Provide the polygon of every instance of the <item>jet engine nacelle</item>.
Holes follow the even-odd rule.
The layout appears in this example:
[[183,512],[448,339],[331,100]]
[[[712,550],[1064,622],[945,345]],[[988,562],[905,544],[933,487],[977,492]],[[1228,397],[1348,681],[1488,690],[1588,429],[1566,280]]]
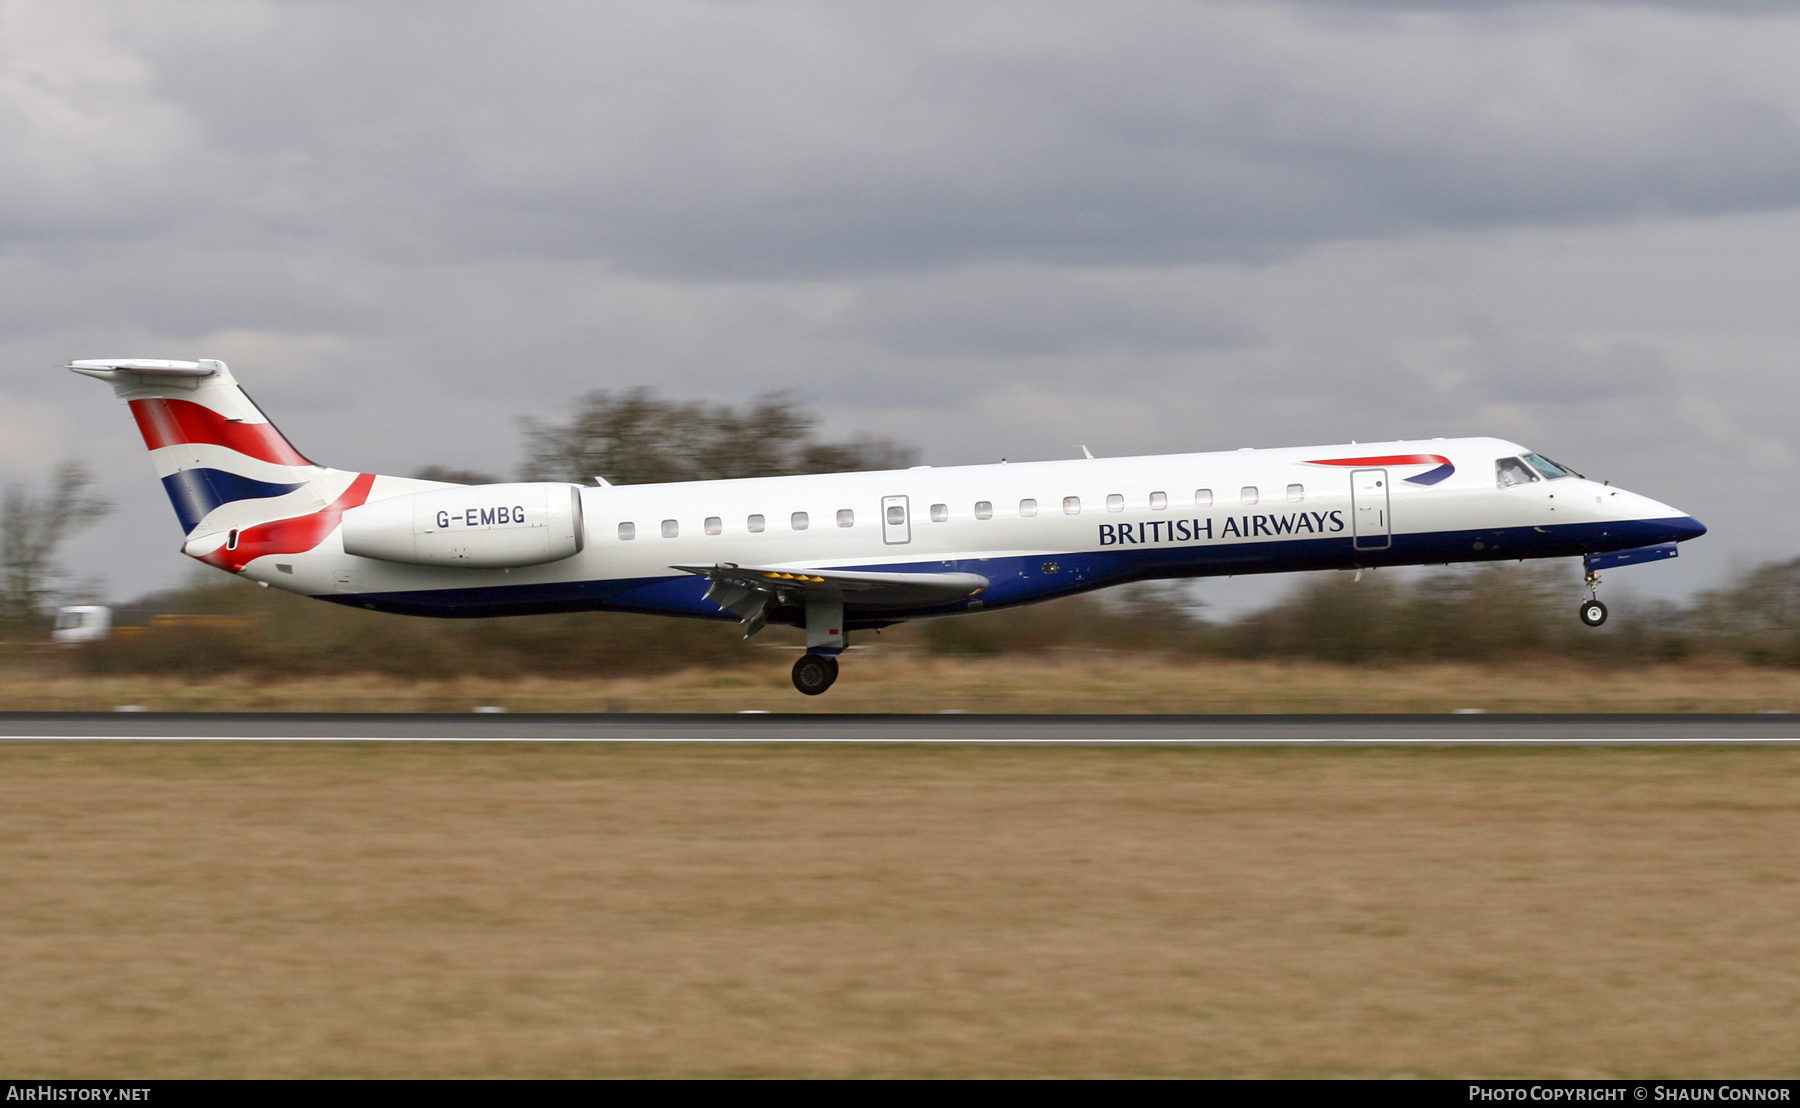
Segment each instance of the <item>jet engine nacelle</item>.
[[431,490],[374,501],[345,511],[342,517],[342,544],[348,554],[400,563],[473,568],[512,568],[552,562],[573,556],[584,547],[584,528],[579,486],[561,483],[519,483],[465,486]]

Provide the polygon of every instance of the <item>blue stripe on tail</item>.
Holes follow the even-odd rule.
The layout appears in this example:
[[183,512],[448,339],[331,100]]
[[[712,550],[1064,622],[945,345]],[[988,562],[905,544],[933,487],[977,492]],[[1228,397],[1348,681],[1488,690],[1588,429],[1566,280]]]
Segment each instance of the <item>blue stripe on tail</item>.
[[161,480],[186,533],[193,530],[207,514],[222,504],[245,499],[269,498],[286,494],[302,487],[304,483],[284,484],[258,481],[222,470],[202,468],[180,471]]

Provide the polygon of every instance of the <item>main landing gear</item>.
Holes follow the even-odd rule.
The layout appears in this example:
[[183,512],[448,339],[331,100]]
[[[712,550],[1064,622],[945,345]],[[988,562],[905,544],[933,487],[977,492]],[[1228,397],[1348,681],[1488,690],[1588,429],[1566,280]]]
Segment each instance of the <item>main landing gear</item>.
[[1600,574],[1589,568],[1584,575],[1588,596],[1580,605],[1579,617],[1586,626],[1598,627],[1606,622],[1608,612],[1606,606],[1597,598],[1597,590],[1600,583]]
[[844,619],[842,600],[818,597],[808,600],[805,609],[805,623],[807,651],[794,666],[792,673],[793,684],[804,695],[816,696],[828,690],[838,677],[837,653],[849,645],[843,627]]
[[839,668],[836,658],[809,652],[801,657],[792,668],[792,680],[797,690],[806,695],[819,695],[828,690],[837,678]]

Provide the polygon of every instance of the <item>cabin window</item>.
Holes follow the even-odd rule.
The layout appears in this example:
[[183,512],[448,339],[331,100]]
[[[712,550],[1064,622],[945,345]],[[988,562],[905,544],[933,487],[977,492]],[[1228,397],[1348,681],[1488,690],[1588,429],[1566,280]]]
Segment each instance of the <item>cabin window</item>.
[[1081,503],[1079,497],[1070,496],[1063,499],[1063,510],[1065,515],[1079,515],[1081,510]]
[[1506,488],[1530,483],[1541,479],[1520,459],[1515,457],[1498,459],[1496,463],[1498,488]]
[[747,517],[747,530],[752,533],[762,533],[765,529],[766,524],[765,517],[761,514],[752,514]]
[[1539,454],[1527,454],[1523,459],[1547,478],[1552,480],[1573,475],[1580,476],[1567,468]]
[[794,531],[802,531],[808,529],[809,523],[809,518],[808,513],[802,511],[798,511],[791,514],[791,526]]
[[618,525],[618,536],[621,541],[629,541],[635,539],[636,531],[634,522],[623,522]]
[[679,529],[678,521],[672,519],[668,519],[661,522],[661,535],[665,538],[674,538],[678,537]]
[[1022,517],[1035,517],[1038,510],[1037,500],[1028,498],[1022,499],[1019,503],[1019,512]]
[[985,501],[977,501],[974,507],[974,511],[975,517],[979,520],[984,520],[991,519],[993,515],[993,507],[991,502]]
[[1109,494],[1106,498],[1106,510],[1113,513],[1122,512],[1124,508],[1124,498],[1122,494]]
[[704,530],[705,534],[713,536],[722,534],[722,519],[719,517],[706,517],[704,524]]
[[854,526],[854,512],[850,509],[841,509],[836,512],[836,524],[841,528],[848,528]]
[[1286,491],[1287,500],[1291,502],[1302,502],[1305,496],[1303,484],[1298,483],[1288,484]]
[[930,521],[938,523],[945,522],[948,518],[948,511],[947,504],[931,504],[930,511]]
[[1167,493],[1158,491],[1150,493],[1149,502],[1149,507],[1153,510],[1166,510],[1168,503]]
[[1240,498],[1243,505],[1254,505],[1258,503],[1259,499],[1259,489],[1255,486],[1246,486],[1241,489]]
[[1195,506],[1202,508],[1210,508],[1214,502],[1214,495],[1212,490],[1208,488],[1196,489],[1194,500]]

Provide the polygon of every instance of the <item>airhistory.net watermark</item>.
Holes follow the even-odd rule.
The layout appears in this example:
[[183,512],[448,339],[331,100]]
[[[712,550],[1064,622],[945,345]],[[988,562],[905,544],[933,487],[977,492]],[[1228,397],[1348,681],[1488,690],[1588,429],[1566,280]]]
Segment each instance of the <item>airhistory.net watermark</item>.
[[106,1085],[65,1084],[60,1083],[8,1083],[5,1097],[6,1102],[50,1103],[55,1102],[146,1102],[150,1100],[151,1087],[125,1087]]

